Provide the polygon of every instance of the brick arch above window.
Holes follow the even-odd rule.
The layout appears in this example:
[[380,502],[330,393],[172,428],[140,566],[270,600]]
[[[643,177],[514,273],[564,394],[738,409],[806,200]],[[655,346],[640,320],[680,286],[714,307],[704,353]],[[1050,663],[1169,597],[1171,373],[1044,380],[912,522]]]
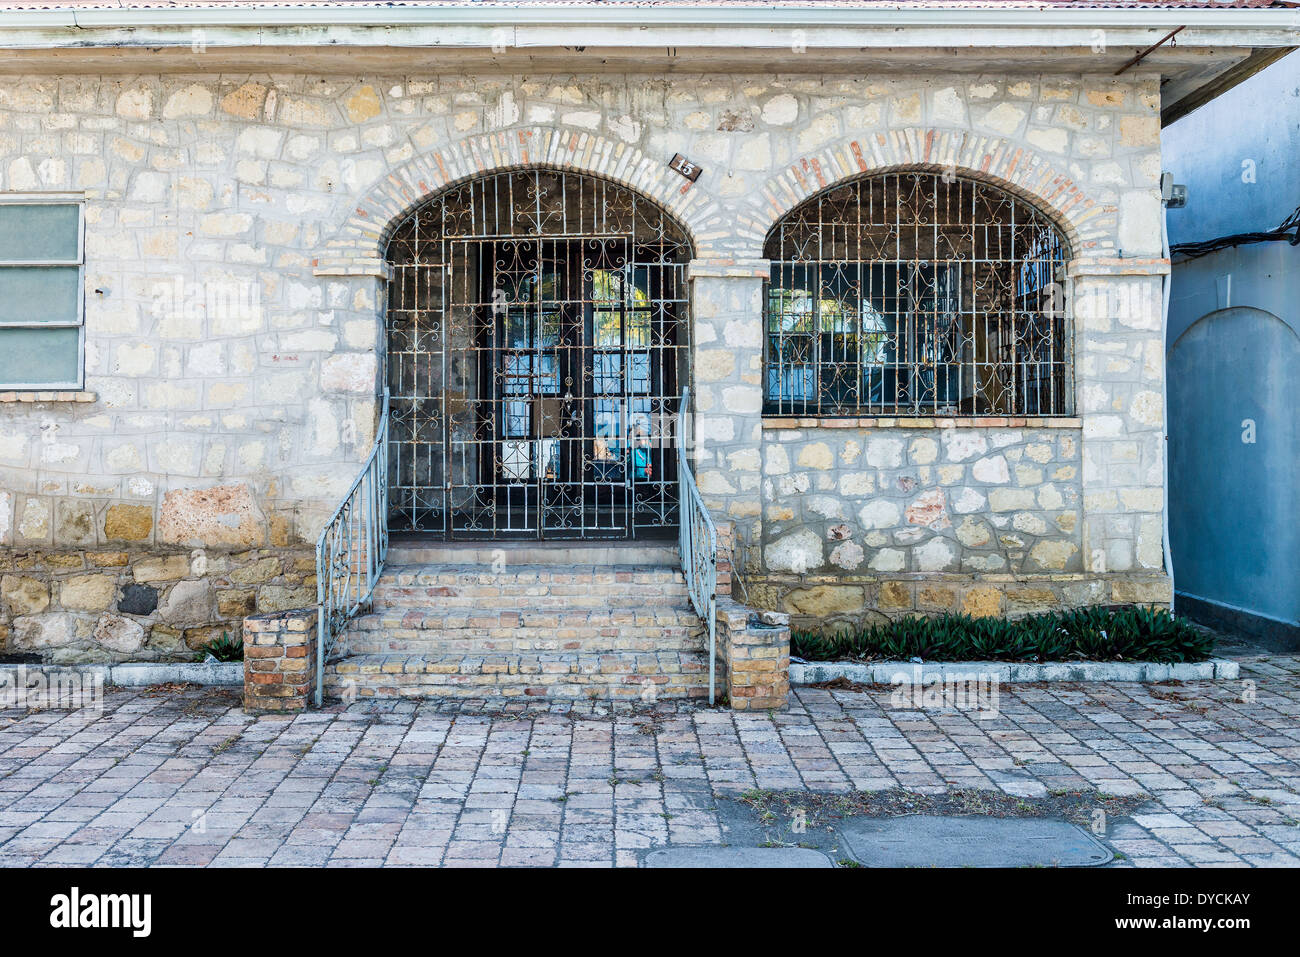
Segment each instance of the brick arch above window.
[[384,251],[392,234],[411,212],[444,190],[494,172],[541,167],[590,174],[626,186],[656,202],[684,226],[699,258],[719,256],[713,241],[731,232],[714,198],[665,166],[662,159],[650,157],[635,147],[590,132],[546,127],[532,127],[468,137],[443,148],[416,157],[389,171],[361,196],[338,231],[327,243],[314,265],[317,275],[385,275]]
[[945,171],[999,188],[1032,204],[1057,225],[1076,258],[1113,255],[1119,213],[1115,204],[1099,202],[1048,157],[1018,141],[968,131],[904,128],[861,135],[799,158],[770,177],[751,196],[749,209],[737,222],[756,258],[773,226],[799,205],[827,188],[865,175],[905,170]]

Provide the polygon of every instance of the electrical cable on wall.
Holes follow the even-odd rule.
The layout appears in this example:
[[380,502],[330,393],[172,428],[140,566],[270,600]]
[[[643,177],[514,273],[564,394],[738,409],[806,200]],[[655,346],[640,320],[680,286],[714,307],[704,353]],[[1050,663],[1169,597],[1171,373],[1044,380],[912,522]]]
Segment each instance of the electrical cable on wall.
[[1175,244],[1170,247],[1171,256],[1180,262],[1192,260],[1225,248],[1262,242],[1287,241],[1293,246],[1300,245],[1300,206],[1274,230],[1266,232],[1253,232],[1237,234],[1204,241]]

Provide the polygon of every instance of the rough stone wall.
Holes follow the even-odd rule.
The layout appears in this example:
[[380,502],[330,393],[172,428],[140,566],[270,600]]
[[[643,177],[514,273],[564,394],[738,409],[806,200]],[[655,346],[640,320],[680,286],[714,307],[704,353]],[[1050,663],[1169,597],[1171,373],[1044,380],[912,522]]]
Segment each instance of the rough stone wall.
[[227,634],[238,641],[244,617],[316,604],[315,552],[305,549],[257,549],[240,552],[168,551],[134,548],[119,550],[0,550],[0,597],[6,613],[0,624],[0,653],[41,655],[42,660],[55,663],[172,660],[193,661],[206,644]]
[[1080,525],[1081,488],[1079,428],[1000,428],[768,429],[764,436],[764,491],[763,568],[771,573],[896,572],[1036,573],[1081,570]]
[[[776,428],[783,420],[770,420],[764,436],[762,556],[755,556],[749,576],[758,606],[790,613],[796,627],[864,625],[912,613],[1023,614],[1055,607],[1128,602],[1167,604],[1169,595],[1159,547],[1159,530],[1145,511],[1097,515],[1095,502],[1091,519],[1104,530],[1119,529],[1096,555],[1085,553],[1083,439],[1080,419],[1032,420],[1011,418],[994,425],[975,426],[950,420],[905,420],[886,420],[884,427]],[[1108,486],[1113,506],[1133,490]],[[1107,571],[1107,554],[1131,563]],[[1136,447],[1123,451],[1126,462],[1136,457]]]
[[[90,76],[0,78],[0,191],[75,191],[86,198],[86,389],[75,401],[19,401],[0,393],[0,545],[20,551],[207,550],[232,554],[311,542],[371,443],[382,367],[383,241],[391,222],[445,185],[494,168],[543,163],[609,176],[661,201],[683,222],[697,246],[692,275],[697,474],[710,506],[736,523],[738,541],[753,546],[765,540],[762,515],[762,244],[778,216],[828,184],[863,172],[908,165],[953,168],[1033,198],[1057,220],[1071,242],[1083,491],[1078,560],[1097,574],[1146,569],[1159,549],[1160,377],[1158,274],[1159,93],[1156,78],[1134,71],[1122,77],[964,75],[916,77],[625,76],[549,77]],[[692,186],[664,165],[678,151],[705,168]]]

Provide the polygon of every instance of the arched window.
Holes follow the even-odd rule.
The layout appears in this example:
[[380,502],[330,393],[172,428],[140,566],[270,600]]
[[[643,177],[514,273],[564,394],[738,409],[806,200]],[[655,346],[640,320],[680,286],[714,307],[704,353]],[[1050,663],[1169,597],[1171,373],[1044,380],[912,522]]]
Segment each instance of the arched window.
[[772,264],[767,299],[765,413],[772,415],[1006,415],[1029,416],[1067,415],[1072,413],[1072,346],[1064,294],[1065,239],[1049,219],[1026,202],[995,187],[945,173],[910,170],[863,177],[823,191],[788,213],[770,231],[764,252]]

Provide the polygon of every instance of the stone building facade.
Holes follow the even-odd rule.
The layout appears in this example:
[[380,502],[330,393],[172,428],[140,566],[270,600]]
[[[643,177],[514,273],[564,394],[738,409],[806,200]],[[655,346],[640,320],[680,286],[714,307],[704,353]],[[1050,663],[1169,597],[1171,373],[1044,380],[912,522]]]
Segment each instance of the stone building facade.
[[[371,447],[384,375],[386,238],[403,216],[448,186],[491,171],[542,166],[602,176],[661,203],[685,228],[695,249],[689,267],[694,449],[699,487],[717,519],[733,525],[737,564],[750,603],[792,613],[797,621],[867,621],[920,610],[996,614],[1089,603],[1169,601],[1162,542],[1162,381],[1159,76],[1139,67],[1117,78],[1093,74],[761,75],[290,75],[206,74],[0,75],[0,195],[63,194],[84,205],[85,390],[0,393],[0,542],[3,584],[0,648],[70,661],[184,657],[250,613],[271,613],[315,602],[314,540]],[[765,236],[784,214],[828,186],[877,171],[940,169],[1008,191],[1050,217],[1069,245],[1066,307],[1072,320],[1073,415],[1054,417],[811,418],[763,415]],[[693,183],[665,165],[677,153],[704,167]]]

